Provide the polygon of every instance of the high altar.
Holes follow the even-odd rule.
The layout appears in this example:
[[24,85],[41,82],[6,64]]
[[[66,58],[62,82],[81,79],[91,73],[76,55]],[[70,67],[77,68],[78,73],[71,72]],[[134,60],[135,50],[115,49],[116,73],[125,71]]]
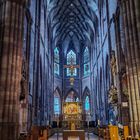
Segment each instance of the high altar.
[[63,103],[63,120],[64,124],[68,127],[66,127],[67,129],[63,131],[63,138],[64,140],[68,140],[68,138],[73,136],[81,140],[85,140],[85,134],[84,130],[80,130],[81,127],[82,129],[82,103],[78,102],[67,102]]

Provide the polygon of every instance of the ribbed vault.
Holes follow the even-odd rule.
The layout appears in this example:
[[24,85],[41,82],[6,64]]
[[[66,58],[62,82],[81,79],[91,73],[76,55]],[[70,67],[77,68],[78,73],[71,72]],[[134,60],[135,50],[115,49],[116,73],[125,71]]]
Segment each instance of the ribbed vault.
[[59,43],[64,41],[67,38],[73,40],[73,38],[79,41],[92,41],[95,35],[98,28],[97,27],[98,23],[97,14],[97,8],[95,0],[49,0],[48,3],[48,21],[49,29],[51,33],[52,41],[55,42],[55,45]]

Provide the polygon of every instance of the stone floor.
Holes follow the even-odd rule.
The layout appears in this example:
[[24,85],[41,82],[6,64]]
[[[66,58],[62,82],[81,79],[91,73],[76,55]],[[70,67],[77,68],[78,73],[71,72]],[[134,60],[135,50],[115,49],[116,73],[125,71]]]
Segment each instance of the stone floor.
[[[93,133],[89,133],[89,137],[88,139],[88,134],[86,132],[85,136],[86,136],[85,140],[98,140],[99,138],[95,135]],[[49,140],[63,140],[62,137],[62,133],[60,133],[58,139],[57,138],[57,134],[56,134],[49,138]],[[72,137],[70,138],[68,139],[70,140],[80,140],[77,138]],[[102,140],[101,137],[100,140]]]

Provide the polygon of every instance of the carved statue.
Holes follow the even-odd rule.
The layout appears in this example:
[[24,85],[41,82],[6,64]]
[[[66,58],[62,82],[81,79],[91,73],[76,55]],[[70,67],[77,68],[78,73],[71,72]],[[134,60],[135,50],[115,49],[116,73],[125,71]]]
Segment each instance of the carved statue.
[[122,91],[124,95],[128,97],[129,95],[128,94],[127,81],[127,76],[125,72],[122,76],[122,81],[121,79],[122,87]]
[[115,125],[116,125],[118,118],[118,111],[117,106],[113,106],[109,108],[109,118],[110,124]]
[[115,75],[117,72],[117,68],[116,61],[115,52],[113,51],[112,50],[110,63],[112,75]]
[[25,61],[23,61],[22,68],[22,76],[20,84],[21,88],[20,96],[20,100],[26,99],[25,98],[27,85],[26,82],[27,84],[26,79],[26,65]]
[[110,104],[116,104],[118,101],[117,88],[113,85],[112,85],[109,91],[109,95],[108,98],[110,99],[108,99]]

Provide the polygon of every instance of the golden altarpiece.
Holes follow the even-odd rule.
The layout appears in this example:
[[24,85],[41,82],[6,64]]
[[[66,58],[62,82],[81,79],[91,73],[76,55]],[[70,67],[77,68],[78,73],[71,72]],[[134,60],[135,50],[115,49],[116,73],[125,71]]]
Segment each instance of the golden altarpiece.
[[82,103],[80,102],[64,102],[63,105],[63,124],[65,128],[72,130],[76,130],[82,128],[82,123],[83,125],[82,120],[82,112],[83,114],[82,109]]

